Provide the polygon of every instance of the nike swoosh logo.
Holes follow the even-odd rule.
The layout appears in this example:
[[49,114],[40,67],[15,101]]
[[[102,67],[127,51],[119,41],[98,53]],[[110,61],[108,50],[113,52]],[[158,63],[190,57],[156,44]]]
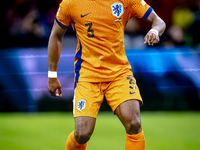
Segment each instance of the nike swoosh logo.
[[130,94],[134,94],[138,92],[130,92]]
[[81,14],[81,18],[82,18],[90,14],[91,12],[84,15]]

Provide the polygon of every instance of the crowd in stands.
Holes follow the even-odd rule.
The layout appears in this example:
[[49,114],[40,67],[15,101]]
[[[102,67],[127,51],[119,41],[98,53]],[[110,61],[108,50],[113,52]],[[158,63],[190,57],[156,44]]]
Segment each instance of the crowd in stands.
[[[180,46],[188,46],[199,47],[200,49],[200,37],[199,39],[200,31],[200,0],[144,0],[153,7],[156,12],[165,22],[167,26],[166,30],[161,38],[161,42],[156,45],[161,46],[169,47]],[[144,36],[151,26],[143,20],[135,18],[132,18],[127,24],[125,31],[126,35],[125,37],[126,45],[127,48],[141,48],[145,47],[143,43],[143,38]]]
[[[1,48],[10,47],[40,47],[47,46],[49,37],[54,20],[54,18],[59,6],[59,3],[63,0],[10,0],[4,2],[1,6],[1,11],[4,11],[1,14]],[[200,31],[200,0],[145,0],[148,4],[152,6],[158,15],[166,22],[167,28],[158,46],[172,47],[177,46],[189,46],[200,47],[200,37],[199,39]],[[125,31],[125,44],[126,48],[144,48],[143,40],[145,33],[150,29],[151,25],[142,19],[132,18],[127,24]],[[70,26],[67,32],[72,35],[76,35],[75,34]]]
[[4,42],[2,42],[1,46],[8,47],[12,46],[13,47],[25,47],[46,46],[48,41],[48,40],[51,30],[51,28],[53,24],[54,18],[58,8],[61,1],[62,0],[8,0],[10,1],[5,1],[3,6],[2,6],[5,11],[3,18],[3,26],[1,23],[1,30],[3,30],[4,36]]

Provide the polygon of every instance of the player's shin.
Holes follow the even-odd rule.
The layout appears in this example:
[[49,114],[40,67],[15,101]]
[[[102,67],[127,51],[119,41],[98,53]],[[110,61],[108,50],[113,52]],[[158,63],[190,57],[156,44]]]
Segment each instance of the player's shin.
[[145,140],[143,130],[139,133],[137,134],[130,135],[126,133],[126,145],[125,150],[145,150]]
[[87,145],[87,143],[83,144],[79,144],[75,139],[74,135],[74,131],[72,131],[68,137],[66,144],[66,146],[65,150],[85,150]]

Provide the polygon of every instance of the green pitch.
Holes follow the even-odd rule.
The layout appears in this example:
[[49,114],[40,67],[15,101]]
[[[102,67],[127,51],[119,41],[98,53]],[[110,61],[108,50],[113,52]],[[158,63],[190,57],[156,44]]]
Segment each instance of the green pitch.
[[[66,139],[68,135],[74,128],[74,120],[72,114],[73,113],[6,113],[0,113],[0,149],[3,150],[65,150],[65,145]],[[142,112],[141,115],[142,125],[144,130],[146,141],[146,150],[199,150],[200,146],[200,112]],[[91,138],[89,142],[86,150],[124,150],[125,144],[125,131],[121,123],[116,116],[112,115],[112,112],[100,112],[98,116],[94,133]]]

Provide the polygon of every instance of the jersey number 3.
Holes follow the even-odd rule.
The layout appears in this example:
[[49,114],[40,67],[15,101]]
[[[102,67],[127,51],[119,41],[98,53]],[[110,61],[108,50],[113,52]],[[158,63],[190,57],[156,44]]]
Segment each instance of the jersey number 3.
[[87,35],[89,38],[94,37],[94,31],[90,28],[92,27],[92,23],[88,23],[84,25],[87,26],[88,26],[88,31],[87,29],[88,33]]

